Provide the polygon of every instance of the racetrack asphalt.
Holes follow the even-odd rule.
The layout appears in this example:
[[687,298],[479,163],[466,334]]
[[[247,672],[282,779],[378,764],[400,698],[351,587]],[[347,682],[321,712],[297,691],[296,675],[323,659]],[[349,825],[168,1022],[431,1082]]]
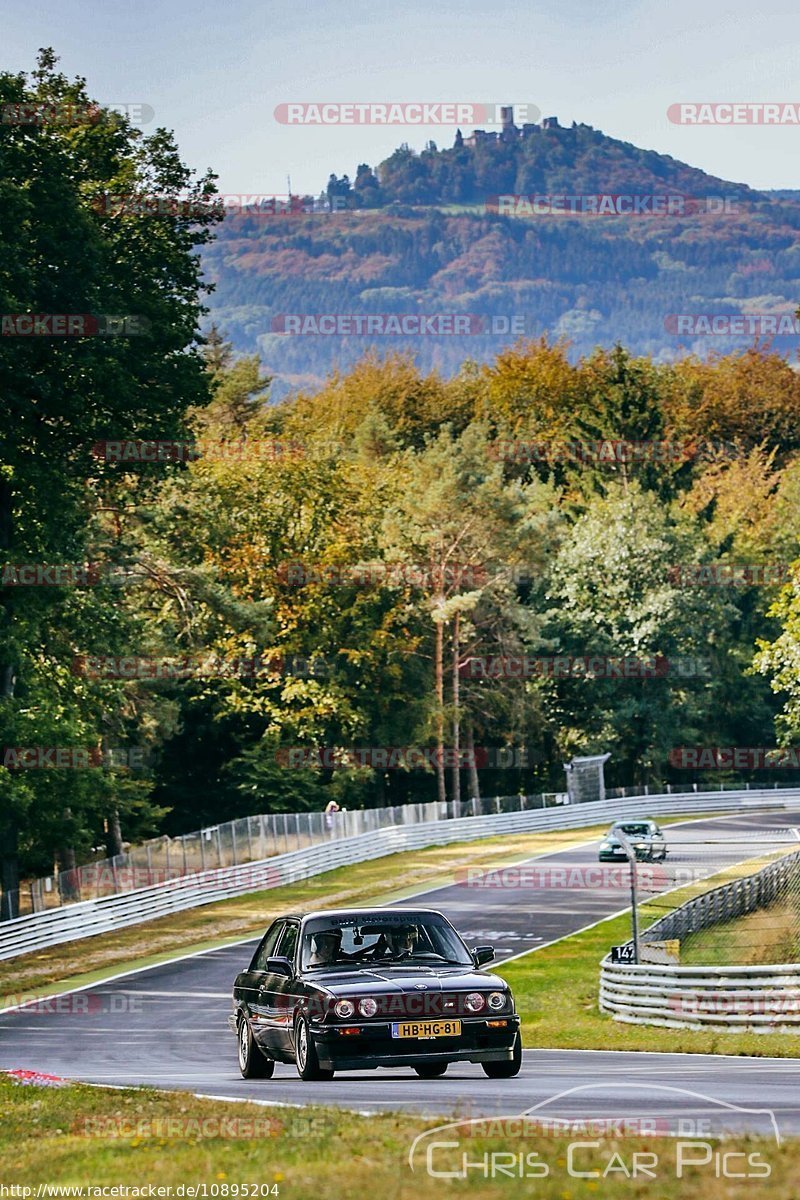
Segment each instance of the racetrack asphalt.
[[[182,1088],[204,1095],[295,1105],[319,1102],[361,1111],[393,1109],[426,1114],[508,1115],[544,1105],[537,1113],[567,1117],[630,1114],[709,1119],[726,1128],[773,1129],[774,1121],[763,1111],[768,1105],[782,1134],[800,1133],[800,1069],[794,1060],[718,1056],[526,1049],[521,1074],[513,1080],[489,1080],[476,1064],[455,1064],[442,1079],[420,1080],[412,1070],[346,1072],[324,1083],[302,1083],[291,1066],[278,1064],[273,1079],[244,1081],[237,1072],[235,1039],[227,1028],[232,979],[247,965],[258,938],[140,970],[81,990],[67,1005],[36,1005],[0,1015],[0,1070],[24,1068],[97,1083]],[[596,841],[526,861],[521,871],[491,876],[492,886],[468,886],[464,880],[396,901],[399,907],[431,907],[445,913],[469,944],[495,944],[498,962],[568,935],[629,907],[624,869],[598,875]],[[793,811],[757,811],[665,826],[670,853],[665,868],[654,867],[654,882],[661,890],[796,841]]]

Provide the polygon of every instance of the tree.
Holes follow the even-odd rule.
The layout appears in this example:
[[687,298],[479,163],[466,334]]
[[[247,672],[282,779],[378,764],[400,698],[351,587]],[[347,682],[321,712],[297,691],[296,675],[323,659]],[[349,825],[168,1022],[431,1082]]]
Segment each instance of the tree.
[[225,340],[219,330],[216,324],[212,323],[201,352],[206,365],[212,376],[216,377],[230,367],[233,357],[233,350],[231,342]]
[[201,441],[212,443],[243,440],[248,435],[256,437],[265,430],[265,422],[257,420],[265,413],[271,377],[262,375],[259,357],[255,355],[243,357],[218,369],[210,367],[213,393],[211,402],[200,409],[194,409],[190,416]]
[[[92,314],[81,337],[3,337],[0,341],[0,385],[5,417],[0,424],[0,554],[12,562],[83,562],[86,554],[87,500],[85,481],[105,473],[90,449],[99,438],[168,437],[180,432],[182,411],[205,397],[206,380],[195,342],[200,314],[200,264],[193,251],[209,239],[208,226],[218,218],[207,204],[215,189],[211,174],[196,180],[181,161],[171,136],[161,129],[144,138],[123,119],[92,102],[81,79],[70,81],[56,70],[56,55],[46,49],[31,80],[20,74],[0,74],[0,105],[38,105],[53,115],[36,124],[4,124],[0,149],[0,181],[5,219],[0,234],[0,311],[6,314]],[[44,589],[32,605],[19,588],[0,587],[0,719],[6,744],[18,745],[27,723],[18,698],[19,689],[36,688],[34,665],[49,627],[70,615],[70,600],[62,588]],[[16,891],[20,843],[26,843],[50,788],[43,772],[16,778],[1,770],[2,816],[0,823],[0,884],[7,898]],[[107,198],[155,195],[175,200],[175,211],[143,214]],[[81,828],[84,797],[75,797],[70,818]],[[103,327],[124,331],[121,336],[92,334]],[[11,916],[14,907],[6,899],[2,915]],[[107,315],[125,320],[104,324]]]
[[711,355],[703,363],[691,357],[678,364],[675,370],[676,383],[667,405],[667,417],[679,436],[692,438],[702,446],[708,442],[739,443],[747,450],[763,443],[769,449],[776,448],[781,456],[795,453],[800,447],[800,375],[782,356],[760,345],[739,354]]
[[[579,667],[562,678],[545,676],[534,684],[544,697],[544,707],[557,732],[562,754],[610,752],[620,778],[635,778],[638,783],[660,781],[671,749],[703,733],[712,736],[729,733],[715,711],[735,684],[738,688],[741,665],[729,653],[737,612],[718,588],[686,587],[675,581],[674,566],[698,560],[705,552],[699,531],[684,519],[674,519],[658,500],[634,482],[625,489],[621,483],[613,484],[604,498],[596,496],[565,538],[554,565],[550,590],[551,607],[544,634],[552,639],[550,655],[575,660],[595,657],[612,662],[609,673],[601,666],[595,676]],[[694,664],[712,661],[707,674],[677,670],[680,660]],[[644,666],[630,668],[627,677],[621,665],[627,659]]]
[[[545,485],[504,481],[502,464],[492,457],[485,425],[474,423],[456,438],[446,427],[419,452],[404,454],[404,490],[385,513],[382,540],[384,554],[413,563],[421,578],[417,601],[433,627],[433,695],[428,718],[437,746],[437,789],[439,801],[446,801],[444,754],[446,722],[451,725],[453,760],[459,760],[463,715],[460,694],[460,677],[470,640],[476,627],[487,628],[481,621],[481,606],[502,596],[510,604],[509,584],[517,564],[530,563],[533,547],[540,555],[552,508],[553,495]],[[450,630],[451,705],[445,705],[446,630]],[[458,767],[453,768],[453,803],[457,807],[460,791]]]

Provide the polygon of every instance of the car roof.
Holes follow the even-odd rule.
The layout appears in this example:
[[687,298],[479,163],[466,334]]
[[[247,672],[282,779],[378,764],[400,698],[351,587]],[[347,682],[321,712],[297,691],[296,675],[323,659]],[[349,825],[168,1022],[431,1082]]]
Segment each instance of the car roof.
[[409,917],[427,915],[442,916],[443,914],[437,910],[430,908],[403,909],[384,906],[370,907],[330,909],[317,910],[297,915],[302,920],[321,917],[372,916],[383,914],[392,916],[405,915]]

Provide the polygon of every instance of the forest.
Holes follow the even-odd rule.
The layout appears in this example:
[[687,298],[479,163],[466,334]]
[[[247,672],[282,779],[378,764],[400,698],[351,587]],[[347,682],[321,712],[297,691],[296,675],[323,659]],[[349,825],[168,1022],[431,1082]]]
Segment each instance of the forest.
[[[0,873],[6,918],[20,880],[160,832],[177,833],[251,813],[359,806],[560,789],[571,756],[606,751],[608,785],[795,779],[791,749],[800,727],[800,596],[793,567],[800,555],[800,373],[781,348],[761,341],[736,352],[687,354],[669,363],[616,342],[581,354],[564,338],[522,336],[483,361],[466,356],[453,373],[425,367],[409,352],[368,351],[314,385],[275,395],[271,360],[237,349],[228,327],[211,325],[204,262],[214,246],[213,176],[194,176],[163,129],[144,137],[121,119],[65,128],[7,127],[0,147],[7,221],[0,230],[0,300],[3,314],[107,314],[89,337],[22,336],[19,320],[0,341],[3,422],[0,426]],[[48,51],[31,78],[0,74],[0,102],[90,105],[84,82],[65,79]],[[125,186],[193,197],[194,211],[115,215],[92,202],[98,191]],[[421,250],[410,229],[395,246],[412,282]]]

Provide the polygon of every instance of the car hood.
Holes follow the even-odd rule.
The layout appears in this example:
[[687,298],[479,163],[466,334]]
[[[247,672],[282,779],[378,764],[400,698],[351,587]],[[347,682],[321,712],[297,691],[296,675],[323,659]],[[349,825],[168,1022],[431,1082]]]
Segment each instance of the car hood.
[[[633,843],[655,840],[660,840],[660,835],[649,833],[648,834],[634,835],[628,835],[628,840]],[[620,844],[616,836],[608,835],[602,840],[618,844]]]
[[469,968],[409,967],[365,968],[359,970],[335,971],[321,970],[307,973],[305,977],[307,984],[318,987],[334,995],[352,996],[360,994],[387,993],[401,993],[406,991],[425,990],[432,993],[459,990],[506,990],[507,986],[498,976]]

